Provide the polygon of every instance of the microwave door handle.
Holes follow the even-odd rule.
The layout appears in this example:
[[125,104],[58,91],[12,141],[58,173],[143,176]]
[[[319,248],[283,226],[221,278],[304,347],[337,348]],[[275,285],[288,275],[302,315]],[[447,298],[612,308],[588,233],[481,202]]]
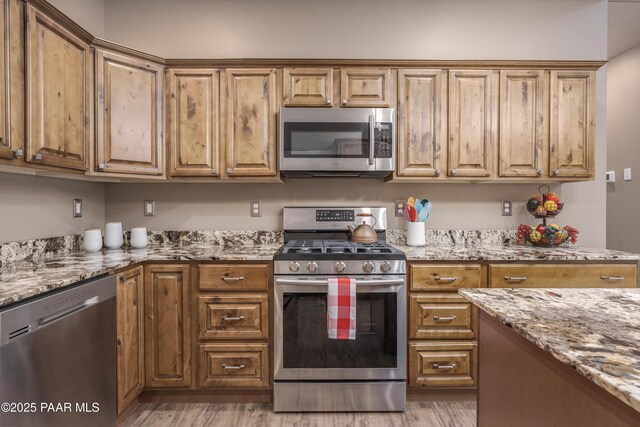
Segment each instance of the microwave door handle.
[[[296,279],[282,278],[278,277],[280,278],[276,278],[276,283],[284,285],[328,285],[328,279]],[[356,285],[378,285],[382,286],[397,285],[402,285],[406,282],[404,278],[395,278],[393,279],[356,279]]]
[[375,116],[376,115],[373,114],[369,115],[369,165],[373,165],[374,163],[374,147],[375,139],[374,135],[375,127]]

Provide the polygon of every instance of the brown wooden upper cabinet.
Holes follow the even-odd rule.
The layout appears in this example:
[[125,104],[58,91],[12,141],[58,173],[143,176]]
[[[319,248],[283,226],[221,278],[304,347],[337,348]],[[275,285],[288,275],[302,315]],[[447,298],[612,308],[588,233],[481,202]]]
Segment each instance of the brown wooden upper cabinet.
[[447,71],[423,69],[406,69],[398,71],[398,97],[397,134],[398,160],[397,175],[402,176],[436,177],[443,176],[442,171],[446,170],[447,164],[447,148],[446,129],[447,117],[446,113],[447,97]]
[[187,70],[173,69],[168,71],[169,91],[170,95],[168,104],[170,175],[190,177],[219,176],[219,70]]
[[26,49],[27,110],[27,147],[26,160],[35,163],[72,169],[84,170],[88,169],[88,157],[90,141],[89,87],[90,83],[90,50],[89,45],[66,28],[58,24],[28,3],[27,8]]
[[168,264],[158,264],[144,266],[145,296],[145,356],[146,387],[188,387],[191,383],[191,344],[189,284],[189,264],[172,265]]
[[285,68],[283,80],[283,106],[325,106],[330,107],[333,103],[332,97],[333,91],[333,74],[331,68]]
[[95,80],[96,84],[96,134],[96,170],[100,172],[140,175],[162,175],[164,170],[163,159],[163,114],[163,67],[137,59],[103,50],[96,50]]
[[449,176],[462,177],[490,177],[494,175],[496,153],[498,97],[498,72],[491,70],[449,70]]
[[342,68],[340,74],[341,84],[340,88],[341,98],[341,106],[346,107],[388,107],[391,105],[390,84],[390,77],[391,73],[389,68]]
[[550,94],[551,98],[550,127],[550,160],[551,176],[558,177],[580,177],[593,178],[594,174],[595,150],[595,71],[550,71]]
[[542,176],[549,172],[545,168],[548,151],[548,114],[549,106],[547,74],[543,71],[527,70],[501,70],[500,75],[500,131],[499,136],[500,146],[499,175],[505,177],[531,177]]
[[226,69],[226,76],[226,174],[230,177],[243,177],[276,176],[277,117],[276,70],[267,68],[257,68],[253,69]]
[[10,25],[10,21],[9,4],[11,0],[1,0],[0,3],[0,158],[12,158],[18,154],[14,150],[10,136],[9,111],[10,105],[9,88],[7,85],[9,70],[9,63],[7,62],[9,46],[8,29]]
[[142,391],[145,383],[144,359],[144,291],[143,268],[139,266],[118,274],[116,283],[117,289],[116,297],[117,307],[117,411],[119,415]]

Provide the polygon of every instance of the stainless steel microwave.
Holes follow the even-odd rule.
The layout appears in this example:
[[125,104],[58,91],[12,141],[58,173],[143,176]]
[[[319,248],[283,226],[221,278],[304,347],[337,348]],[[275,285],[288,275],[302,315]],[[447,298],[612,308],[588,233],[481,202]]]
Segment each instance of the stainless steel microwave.
[[281,174],[286,177],[386,177],[394,171],[396,142],[395,133],[395,110],[391,108],[282,108],[280,114],[279,167]]

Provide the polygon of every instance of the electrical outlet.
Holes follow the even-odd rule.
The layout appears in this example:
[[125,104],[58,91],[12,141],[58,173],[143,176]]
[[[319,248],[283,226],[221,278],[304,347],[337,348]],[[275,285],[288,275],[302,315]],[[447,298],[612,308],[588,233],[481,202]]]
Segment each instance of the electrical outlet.
[[82,200],[80,199],[73,199],[73,217],[78,218],[78,217],[82,217]]
[[623,173],[624,177],[624,181],[631,181],[632,179],[632,175],[631,168],[624,168]]
[[502,216],[512,216],[512,201],[510,200],[502,200],[501,205],[501,212]]
[[405,201],[403,200],[395,200],[394,203],[394,207],[395,217],[403,217],[404,215],[404,211],[403,213]]
[[254,201],[250,201],[250,213],[251,217],[261,217],[261,201],[257,201],[253,200]]
[[616,179],[616,176],[615,171],[609,171],[607,172],[606,173],[606,183],[615,183]]
[[155,201],[153,200],[145,200],[144,203],[144,216],[155,216]]

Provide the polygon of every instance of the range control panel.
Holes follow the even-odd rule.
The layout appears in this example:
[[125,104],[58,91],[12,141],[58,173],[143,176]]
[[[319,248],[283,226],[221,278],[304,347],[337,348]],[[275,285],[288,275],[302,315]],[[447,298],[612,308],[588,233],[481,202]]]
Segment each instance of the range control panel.
[[321,222],[354,222],[354,211],[342,209],[338,210],[332,209],[326,209],[322,210],[316,210],[316,221]]
[[374,158],[391,158],[392,154],[393,146],[392,142],[393,138],[393,127],[391,122],[379,122],[375,124],[374,139]]

